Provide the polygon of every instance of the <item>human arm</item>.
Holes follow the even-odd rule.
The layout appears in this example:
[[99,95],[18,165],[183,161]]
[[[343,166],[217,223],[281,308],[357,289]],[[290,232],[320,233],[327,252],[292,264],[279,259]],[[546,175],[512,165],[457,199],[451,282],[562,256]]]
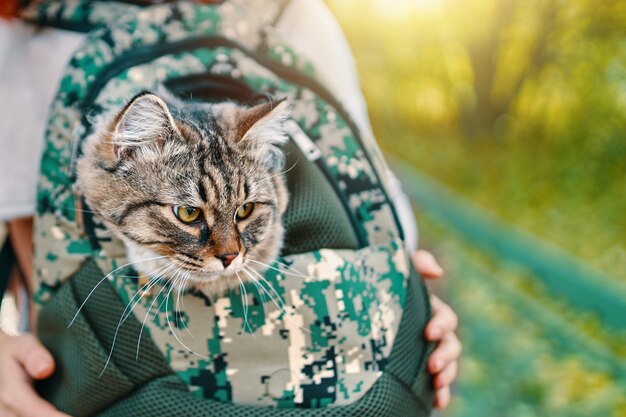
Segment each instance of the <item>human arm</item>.
[[[39,397],[33,386],[33,381],[47,378],[54,372],[55,366],[53,357],[33,335],[29,334],[18,336],[12,336],[0,331],[0,416],[35,417],[42,416],[59,417],[68,416],[57,410],[49,403]],[[32,218],[24,218],[11,221],[9,225],[11,243],[14,249],[18,263],[27,283],[31,283],[32,271]]]

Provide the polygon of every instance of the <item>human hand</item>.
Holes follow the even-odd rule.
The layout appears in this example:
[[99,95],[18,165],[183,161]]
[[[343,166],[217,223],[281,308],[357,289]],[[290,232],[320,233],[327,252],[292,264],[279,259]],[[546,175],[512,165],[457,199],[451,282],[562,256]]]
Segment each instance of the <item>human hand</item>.
[[[427,340],[438,343],[428,362],[428,370],[434,377],[435,397],[434,406],[439,409],[447,408],[451,398],[450,386],[456,377],[458,368],[458,361],[463,347],[455,333],[458,323],[458,319],[452,308],[434,295],[431,295],[431,303],[433,315],[426,327],[425,334]],[[418,272],[426,279],[435,279],[443,277],[444,271],[430,252],[423,250],[419,250],[413,253],[413,261]]]
[[39,397],[32,385],[33,378],[38,380],[47,378],[54,372],[55,364],[52,356],[33,335],[10,336],[0,331],[0,417],[70,417],[55,409],[51,404]]

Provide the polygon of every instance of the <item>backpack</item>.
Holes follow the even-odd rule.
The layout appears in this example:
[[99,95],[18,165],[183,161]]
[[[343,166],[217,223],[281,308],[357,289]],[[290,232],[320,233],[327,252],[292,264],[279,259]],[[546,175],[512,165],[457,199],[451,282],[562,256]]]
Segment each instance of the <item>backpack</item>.
[[[313,66],[302,56],[285,45],[272,27],[287,2],[233,0],[211,5],[186,2],[149,6],[127,2],[76,0],[38,0],[26,5],[22,17],[40,24],[87,32],[86,40],[69,61],[49,114],[41,166],[35,236],[36,300],[39,307],[37,335],[58,361],[57,373],[37,386],[39,392],[61,410],[72,415],[130,416],[428,416],[434,394],[425,363],[432,348],[422,337],[430,312],[428,293],[409,260],[397,216],[386,192],[384,160],[373,139],[361,133],[341,104],[317,79]],[[110,109],[118,108],[140,90],[153,90],[161,85],[184,100],[252,102],[266,96],[288,97],[294,110],[285,127],[290,138],[285,148],[289,206],[283,218],[286,239],[280,259],[264,274],[269,286],[246,285],[242,290],[232,290],[228,296],[211,298],[193,290],[181,295],[166,286],[153,294],[143,292],[132,266],[127,264],[124,246],[89,209],[76,186],[75,169],[84,139],[92,132],[94,119]]]

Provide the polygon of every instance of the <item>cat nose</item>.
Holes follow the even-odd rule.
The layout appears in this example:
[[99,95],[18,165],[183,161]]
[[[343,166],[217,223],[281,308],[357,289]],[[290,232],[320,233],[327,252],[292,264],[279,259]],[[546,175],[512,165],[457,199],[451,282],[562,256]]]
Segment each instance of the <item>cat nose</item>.
[[227,254],[222,254],[218,256],[217,256],[221,261],[225,269],[226,268],[231,264],[231,263],[238,255],[238,253],[229,253]]

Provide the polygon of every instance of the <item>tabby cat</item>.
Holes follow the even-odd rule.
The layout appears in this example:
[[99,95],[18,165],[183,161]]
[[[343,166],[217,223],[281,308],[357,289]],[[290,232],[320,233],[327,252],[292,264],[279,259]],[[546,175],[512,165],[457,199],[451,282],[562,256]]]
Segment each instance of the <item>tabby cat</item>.
[[83,155],[78,164],[79,186],[89,206],[126,245],[129,260],[142,275],[166,278],[185,286],[193,285],[201,289],[216,292],[228,287],[227,277],[238,275],[253,277],[266,269],[279,254],[283,238],[281,219],[288,201],[285,179],[280,171],[285,159],[280,147],[287,139],[281,125],[289,115],[286,101],[264,103],[251,108],[228,102],[214,104],[184,102],[162,94],[142,93],[133,98],[119,113],[98,123],[95,133],[87,139]]

